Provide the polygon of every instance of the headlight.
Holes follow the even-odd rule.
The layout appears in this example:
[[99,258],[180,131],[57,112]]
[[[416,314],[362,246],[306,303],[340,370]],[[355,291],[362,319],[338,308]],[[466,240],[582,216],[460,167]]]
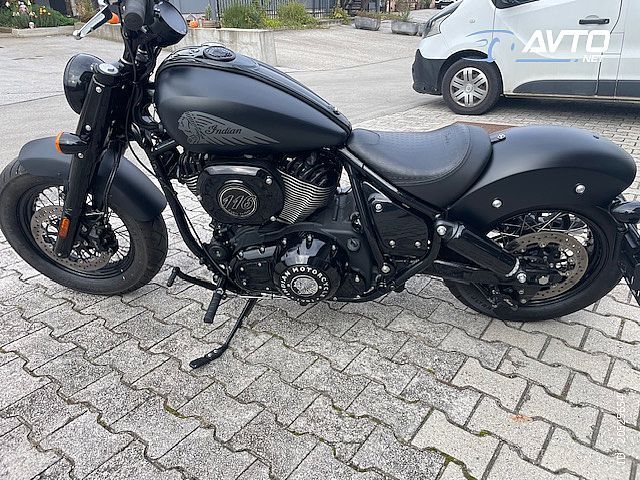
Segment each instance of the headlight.
[[440,31],[440,27],[443,21],[447,19],[450,15],[456,11],[459,6],[460,6],[461,2],[457,2],[452,4],[445,8],[442,12],[437,14],[429,20],[427,24],[423,33],[423,38],[430,37],[441,33]]
[[92,65],[104,63],[101,59],[95,56],[87,54],[77,54],[70,59],[65,68],[63,76],[63,84],[65,96],[70,107],[77,113],[81,112],[82,107],[91,78],[93,74],[91,69]]

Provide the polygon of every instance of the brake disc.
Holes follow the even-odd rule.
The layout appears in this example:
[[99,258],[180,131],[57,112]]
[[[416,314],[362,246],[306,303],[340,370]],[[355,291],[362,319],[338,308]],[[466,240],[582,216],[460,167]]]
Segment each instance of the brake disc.
[[580,282],[587,271],[589,264],[589,256],[586,249],[579,240],[572,236],[561,232],[549,231],[541,231],[535,233],[527,234],[511,241],[505,248],[516,255],[525,255],[533,249],[540,250],[546,252],[555,246],[563,258],[548,258],[547,263],[550,268],[560,271],[564,278],[561,282],[544,286],[531,300],[542,300],[556,297],[568,291]]
[[98,251],[95,247],[76,245],[68,258],[62,258],[55,255],[54,248],[58,231],[58,227],[62,214],[62,206],[54,205],[39,208],[33,215],[30,224],[32,234],[36,243],[45,255],[59,264],[79,272],[90,272],[98,270],[106,266],[111,258],[112,253],[105,251]]

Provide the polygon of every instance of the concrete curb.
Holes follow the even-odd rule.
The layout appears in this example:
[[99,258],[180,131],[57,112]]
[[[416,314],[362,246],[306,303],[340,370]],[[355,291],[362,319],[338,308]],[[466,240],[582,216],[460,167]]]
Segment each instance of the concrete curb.
[[27,38],[34,37],[40,37],[58,35],[71,35],[76,27],[73,26],[62,26],[58,27],[43,27],[31,29],[17,29],[4,27],[0,28],[0,33],[9,33],[15,37]]

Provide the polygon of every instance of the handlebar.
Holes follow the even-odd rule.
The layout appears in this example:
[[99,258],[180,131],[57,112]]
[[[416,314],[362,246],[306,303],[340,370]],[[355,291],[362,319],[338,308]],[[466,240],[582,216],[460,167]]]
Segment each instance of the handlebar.
[[146,23],[147,18],[148,0],[127,0],[124,4],[123,23],[124,28],[130,31],[139,31]]

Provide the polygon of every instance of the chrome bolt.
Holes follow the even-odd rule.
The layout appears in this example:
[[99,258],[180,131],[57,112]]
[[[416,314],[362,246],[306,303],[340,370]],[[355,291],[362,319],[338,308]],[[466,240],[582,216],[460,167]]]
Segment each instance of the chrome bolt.
[[420,241],[416,241],[414,245],[417,248],[421,248],[422,245]]
[[383,208],[382,204],[378,203],[376,204],[375,204],[374,208],[376,212],[380,212],[384,209]]
[[273,178],[271,176],[267,176],[265,182],[267,185],[271,185],[273,182]]
[[538,284],[541,285],[547,285],[549,282],[549,277],[547,276],[541,276],[538,280]]
[[446,226],[442,225],[441,225],[437,227],[436,231],[439,236],[444,236],[446,235],[448,230]]
[[586,189],[585,185],[581,184],[577,184],[575,188],[575,193],[579,195],[581,195],[585,193]]
[[391,271],[391,269],[388,264],[383,264],[383,266],[381,268],[382,273],[387,274]]
[[522,272],[521,272],[516,275],[516,277],[517,281],[522,284],[526,283],[527,281],[527,277],[526,273]]
[[337,250],[337,246],[336,245],[332,245],[331,248],[332,251],[336,251]]
[[275,216],[271,216],[270,219],[271,222],[275,222],[277,220]]
[[237,258],[243,258],[244,256],[243,252],[238,252],[237,256],[239,257]]
[[525,299],[521,299],[520,302],[522,304],[526,304],[527,302],[527,300]]
[[244,272],[244,267],[241,266],[239,269],[240,272]]
[[99,86],[97,86],[95,90],[98,94],[102,93],[102,88]]
[[354,278],[354,282],[356,283],[360,283],[360,281],[361,281],[359,276],[357,274]]
[[258,262],[257,265],[258,267],[262,267],[262,263],[260,262]]
[[202,197],[203,198],[201,195],[197,195],[196,198],[198,201],[202,201]]
[[389,245],[393,248],[395,248],[396,242],[394,240],[390,240],[389,243]]
[[282,246],[286,246],[287,244],[287,239],[285,238],[283,238],[281,242],[284,245]]
[[503,204],[503,202],[498,198],[497,198],[493,200],[492,204],[493,208],[500,209]]
[[312,234],[307,234],[306,238],[308,242],[312,242],[313,241],[313,237]]
[[265,247],[264,246],[260,246],[259,248],[259,252],[262,253],[266,252],[265,251]]
[[84,158],[84,154],[81,152],[77,154],[78,158]]
[[91,126],[89,125],[85,125],[85,127],[84,127],[86,131],[91,131]]

